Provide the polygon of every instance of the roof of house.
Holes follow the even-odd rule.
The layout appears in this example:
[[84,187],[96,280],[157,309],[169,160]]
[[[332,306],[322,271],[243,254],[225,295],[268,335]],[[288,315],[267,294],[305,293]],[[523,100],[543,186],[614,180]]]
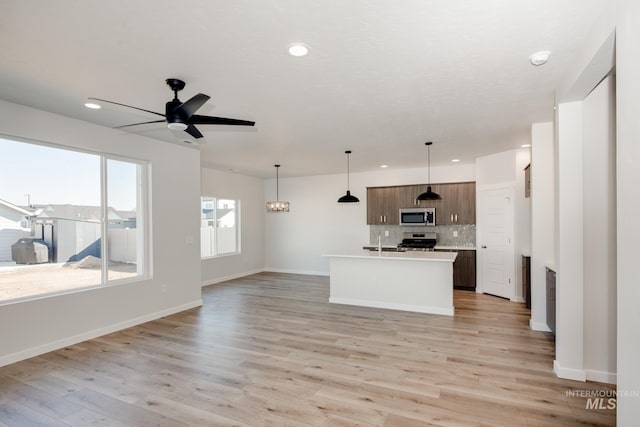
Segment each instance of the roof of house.
[[15,211],[21,214],[22,215],[28,216],[32,216],[33,214],[34,213],[26,209],[13,204],[4,200],[0,199],[0,207],[4,207]]
[[[101,217],[101,206],[89,206],[65,204],[50,204],[48,205],[37,206],[41,211],[37,216],[40,218],[51,218],[90,221],[99,221]],[[134,218],[136,217],[135,211],[120,211],[109,207],[108,210],[108,220],[118,220]]]

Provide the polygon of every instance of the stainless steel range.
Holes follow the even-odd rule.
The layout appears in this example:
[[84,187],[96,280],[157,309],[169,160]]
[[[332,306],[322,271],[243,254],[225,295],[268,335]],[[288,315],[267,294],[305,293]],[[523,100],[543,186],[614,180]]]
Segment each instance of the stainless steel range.
[[433,232],[404,232],[402,242],[398,244],[398,248],[408,251],[433,251],[437,243],[437,233]]

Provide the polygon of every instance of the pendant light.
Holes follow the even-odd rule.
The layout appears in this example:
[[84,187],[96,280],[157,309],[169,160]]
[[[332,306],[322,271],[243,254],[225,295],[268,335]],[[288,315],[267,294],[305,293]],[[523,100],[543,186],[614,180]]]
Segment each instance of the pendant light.
[[289,212],[289,202],[279,200],[279,177],[278,170],[281,165],[273,165],[276,169],[276,201],[271,201],[267,202],[266,207],[267,212],[274,213],[280,213]]
[[442,199],[440,195],[432,191],[430,179],[430,147],[432,144],[432,142],[426,142],[425,144],[428,150],[428,184],[427,191],[417,196],[416,200],[437,200]]
[[349,188],[349,156],[351,153],[350,149],[344,152],[347,156],[347,189],[346,194],[338,199],[338,203],[359,203],[359,199],[355,196],[351,195]]

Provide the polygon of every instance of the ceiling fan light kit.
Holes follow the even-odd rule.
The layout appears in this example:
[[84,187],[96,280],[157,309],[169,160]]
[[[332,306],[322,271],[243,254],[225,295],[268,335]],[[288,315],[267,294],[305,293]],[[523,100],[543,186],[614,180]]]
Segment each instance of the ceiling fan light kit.
[[309,52],[309,47],[306,45],[302,43],[295,43],[291,45],[290,45],[288,49],[288,53],[292,56],[297,57],[301,57],[306,56]]
[[266,203],[266,211],[269,213],[282,213],[289,212],[289,206],[290,206],[289,202],[279,200],[279,176],[278,172],[280,165],[277,164],[273,166],[276,168],[276,201],[270,201]]
[[535,66],[539,66],[543,65],[547,63],[551,54],[551,52],[547,50],[542,50],[544,51],[539,51],[532,54],[529,58],[531,65]]
[[145,124],[158,123],[166,122],[168,129],[175,131],[184,131],[194,138],[198,139],[204,137],[201,133],[194,125],[224,125],[247,126],[254,126],[256,122],[243,120],[209,116],[196,115],[195,112],[211,98],[207,95],[200,93],[197,94],[184,103],[178,99],[178,92],[182,90],[186,85],[184,81],[174,78],[168,78],[166,83],[174,93],[174,99],[166,103],[165,114],[160,113],[116,102],[103,99],[90,97],[89,100],[103,102],[126,107],[163,117],[162,119],[119,126],[115,128],[123,128]]
[[338,199],[338,203],[359,203],[359,199],[355,196],[351,195],[349,187],[350,186],[349,177],[349,157],[352,151],[348,150],[344,152],[347,156],[347,189],[346,194]]
[[427,191],[417,196],[416,200],[420,201],[425,200],[440,200],[442,196],[432,191],[430,179],[430,147],[432,144],[432,142],[426,142],[425,145],[427,146],[428,154],[428,169],[427,167],[428,175],[428,184]]

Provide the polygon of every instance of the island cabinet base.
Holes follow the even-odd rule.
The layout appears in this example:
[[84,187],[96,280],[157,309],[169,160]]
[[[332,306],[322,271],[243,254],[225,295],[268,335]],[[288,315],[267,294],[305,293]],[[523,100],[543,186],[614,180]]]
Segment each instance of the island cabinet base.
[[330,256],[330,303],[335,303],[453,316],[454,312],[453,301],[452,270],[453,260],[404,259],[396,257],[373,256],[365,257],[352,257]]

